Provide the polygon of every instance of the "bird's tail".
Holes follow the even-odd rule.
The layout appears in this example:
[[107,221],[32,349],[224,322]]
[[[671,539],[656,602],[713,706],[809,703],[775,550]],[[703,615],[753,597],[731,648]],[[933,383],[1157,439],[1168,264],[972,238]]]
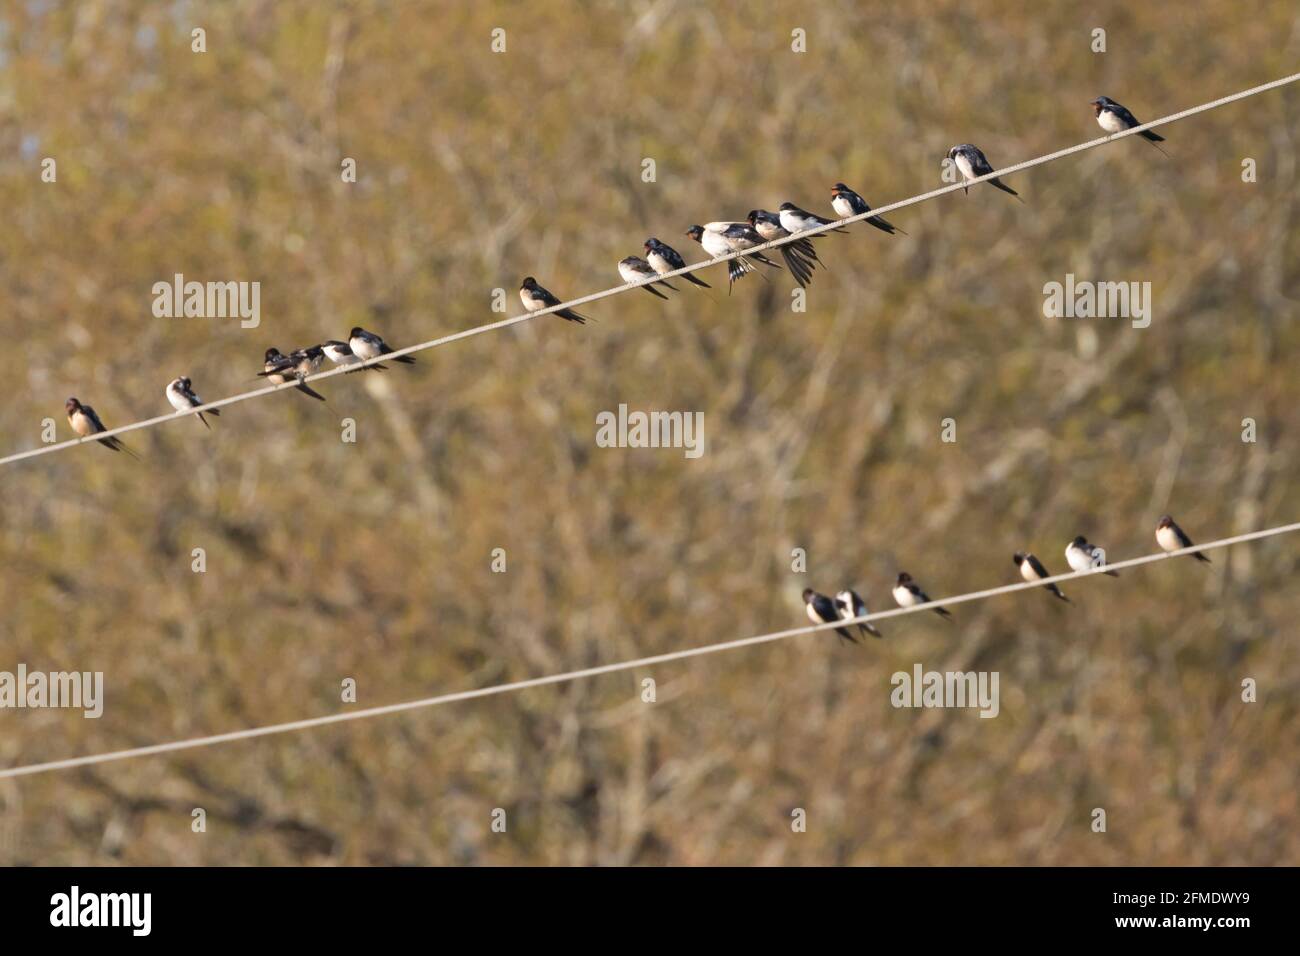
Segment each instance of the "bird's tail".
[[996,177],[987,181],[999,189],[1013,196],[1023,203],[1024,201],[1015,190],[1000,181],[1000,179]]
[[704,288],[712,288],[711,285],[698,278],[692,273],[684,273],[683,278],[695,284]]
[[1208,564],[1212,563],[1210,559],[1202,553],[1198,551],[1199,552],[1192,552],[1193,557],[1200,561]]
[[1120,577],[1119,572],[1111,570],[1107,570],[1103,572],[1106,576],[1116,577]]
[[407,355],[401,355],[390,360],[403,364],[416,364],[416,360],[414,357]]
[[307,395],[323,402],[326,401],[325,397],[314,390],[304,382],[299,382],[296,387],[301,391]]
[[940,607],[936,607],[935,612],[944,618],[951,620],[953,619],[953,615],[946,608]]
[[220,417],[221,413],[219,409],[207,409],[205,413]]
[[907,233],[880,217],[871,217],[866,220],[866,223],[890,235],[896,232],[907,236]]
[[654,296],[667,301],[667,296],[652,286],[648,284],[641,287]]
[[207,429],[211,430],[211,426],[208,422],[203,412],[198,412],[197,417],[201,422]]
[[1066,603],[1072,603],[1068,597],[1054,584],[1048,585],[1048,587],[1052,594]]

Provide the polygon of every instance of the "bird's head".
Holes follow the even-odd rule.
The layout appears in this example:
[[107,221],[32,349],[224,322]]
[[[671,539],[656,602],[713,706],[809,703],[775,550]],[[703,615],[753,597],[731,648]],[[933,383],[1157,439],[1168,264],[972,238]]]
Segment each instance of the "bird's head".
[[912,578],[908,572],[900,572],[897,578],[896,584],[900,586],[905,585],[911,582]]
[[779,210],[782,211],[792,211],[796,208],[793,203],[785,202],[780,205]]
[[685,232],[686,236],[696,241],[700,241],[703,235],[703,228],[699,225],[691,225]]
[[1077,535],[1073,540],[1072,545],[1076,548],[1082,548],[1086,546],[1087,542],[1085,537],[1081,535]]
[[833,197],[850,191],[848,187],[843,183],[836,183],[832,188],[831,193]]
[[815,591],[810,588],[805,588],[802,593],[802,598],[805,603],[811,603],[815,595]]
[[80,408],[80,403],[76,397],[69,397],[65,403],[65,409],[70,416]]
[[651,237],[646,239],[643,245],[643,248],[647,253],[657,248],[660,244],[659,240],[655,237]]
[[534,289],[537,285],[535,278],[531,276],[526,276],[521,285],[521,289],[530,290]]
[[1016,565],[1019,566],[1026,561],[1028,557],[1027,553],[1018,551],[1013,554],[1013,560]]
[[[1158,529],[1161,529],[1169,527],[1173,524],[1173,519],[1167,514],[1161,516],[1158,522]],[[69,401],[75,401],[74,399]]]
[[281,354],[278,349],[274,347],[271,347],[266,350],[264,357],[267,362],[271,361],[279,357]]

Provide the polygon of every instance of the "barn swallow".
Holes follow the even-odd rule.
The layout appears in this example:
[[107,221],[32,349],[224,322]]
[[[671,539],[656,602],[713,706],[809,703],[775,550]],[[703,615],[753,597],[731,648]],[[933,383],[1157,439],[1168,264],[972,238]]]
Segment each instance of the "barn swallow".
[[300,379],[306,378],[318,370],[324,359],[324,354],[321,346],[310,346],[293,351],[288,357],[293,364],[293,370]]
[[[815,624],[832,623],[841,619],[837,603],[830,598],[809,588],[802,591],[802,596],[805,603],[808,617]],[[853,643],[858,643],[856,639],[847,628],[839,627],[834,630],[842,639],[846,639]]]
[[[363,361],[357,356],[349,344],[335,340],[328,340],[320,345],[322,352],[332,363],[345,366],[358,365]],[[381,363],[361,367],[377,371],[387,370],[387,366]],[[351,374],[362,369],[351,369],[347,374]]]
[[[1171,552],[1192,546],[1193,542],[1174,521],[1169,515],[1163,515],[1159,520],[1155,534],[1158,545],[1166,552]],[[1207,563],[1212,563],[1208,557],[1198,551],[1189,555],[1200,561]]]
[[[525,308],[529,311],[536,311],[557,305],[562,301],[536,282],[535,277],[529,276],[523,280],[520,289],[520,298]],[[566,307],[554,313],[568,320],[584,324],[589,318]]]
[[[810,239],[806,237],[778,247],[788,269],[801,287],[806,288],[815,266],[820,260]],[[761,238],[766,242],[787,237],[792,234],[781,225],[779,216],[769,211],[759,209],[749,211],[747,220]]]
[[[657,238],[652,237],[645,240],[644,247],[647,261],[654,271],[661,275],[684,268],[686,264],[678,252],[670,246],[660,242]],[[681,277],[692,283],[705,288],[712,288],[709,284],[700,279],[692,273],[684,273]]]
[[[861,196],[843,183],[836,183],[831,190],[832,196],[831,205],[836,214],[843,219],[869,212],[871,208]],[[865,222],[889,234],[899,233],[908,235],[903,231],[882,218],[877,216],[866,219]]]
[[[870,613],[864,600],[857,593],[847,589],[838,593],[836,597],[836,606],[842,619],[847,620],[864,616]],[[879,639],[883,636],[870,621],[858,622],[859,634],[870,633]]]
[[[636,256],[628,256],[618,262],[619,275],[628,283],[637,283],[649,279],[653,279],[658,275],[646,260]],[[668,297],[653,287],[655,283],[648,283],[642,286],[649,293],[666,301]],[[665,280],[658,283],[673,291],[679,291]]]
[[[178,412],[201,406],[203,401],[194,393],[190,379],[186,377],[180,377],[175,379],[166,387],[165,394],[169,402]],[[211,428],[203,412],[198,412],[197,417],[206,427]],[[220,409],[208,409],[207,414],[220,416]]]
[[[1078,535],[1066,548],[1064,554],[1070,567],[1077,572],[1087,571],[1103,567],[1105,563],[1105,555],[1103,549],[1089,543],[1084,536]],[[1102,572],[1108,576],[1119,577],[1118,571],[1106,570]]]
[[[723,235],[722,231],[713,231],[697,224],[689,227],[685,234],[701,244],[707,254],[715,258],[727,255],[737,250],[730,239]],[[729,287],[729,295],[734,282],[748,274],[757,271],[747,257],[727,260]],[[709,224],[728,226],[729,224]]]
[[[993,168],[979,148],[970,144],[963,144],[952,147],[947,157],[953,161],[966,180],[972,180],[993,172]],[[1015,197],[1020,201],[1024,202],[1017,192],[994,177],[986,182]],[[963,191],[968,193],[968,184]]]
[[[348,344],[354,354],[362,361],[368,360],[392,353],[393,349],[378,335],[368,331],[358,326],[351,329]],[[396,356],[392,361],[403,364],[415,364],[416,360],[411,355]]]
[[[1033,554],[1022,552],[1016,552],[1012,558],[1019,568],[1023,579],[1028,582],[1033,582],[1050,576],[1044,566]],[[1071,603],[1055,583],[1044,585],[1052,594],[1067,603]]]
[[[918,605],[931,603],[931,599],[919,586],[908,573],[903,572],[898,575],[896,583],[892,593],[897,604],[901,607],[913,607]],[[942,617],[952,619],[952,613],[940,606],[936,606],[933,610]]]
[[[108,430],[92,407],[81,404],[76,397],[69,397],[64,405],[70,426],[79,436],[85,437]],[[116,436],[110,436],[98,440],[111,450],[126,452],[129,456],[138,460],[140,458]]]
[[[790,233],[796,233],[826,225],[831,225],[835,221],[806,211],[789,202],[783,202],[779,208],[780,225]],[[827,232],[847,233],[847,229],[840,226]]]
[[[1101,96],[1091,102],[1098,123],[1107,133],[1118,133],[1142,124],[1127,108],[1105,96]],[[1169,155],[1158,143],[1165,141],[1164,137],[1151,130],[1145,130],[1137,134],[1149,142],[1167,156]]]
[[[292,356],[280,353],[278,349],[271,347],[266,350],[263,371],[258,373],[259,377],[265,377],[269,383],[278,385],[287,383],[297,378],[297,359]],[[318,400],[325,401],[325,397],[312,389],[304,382],[298,381],[296,386],[298,390]]]

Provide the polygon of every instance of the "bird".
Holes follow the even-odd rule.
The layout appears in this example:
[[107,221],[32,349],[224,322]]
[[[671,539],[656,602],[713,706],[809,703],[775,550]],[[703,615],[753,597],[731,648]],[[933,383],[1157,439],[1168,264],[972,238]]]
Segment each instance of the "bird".
[[[644,247],[647,262],[658,274],[662,275],[685,268],[686,264],[679,253],[653,236],[645,240]],[[704,288],[713,288],[692,273],[684,273],[681,277],[692,283]]]
[[[1092,102],[1097,122],[1107,133],[1118,133],[1142,124],[1127,108],[1105,96],[1101,96]],[[1145,139],[1167,156],[1169,155],[1158,143],[1165,141],[1164,137],[1151,130],[1143,130],[1138,135]]]
[[[965,179],[969,181],[994,172],[993,168],[979,148],[971,144],[961,144],[954,147],[949,151],[948,158],[953,161]],[[995,177],[986,182],[1015,197],[1020,201],[1025,202],[1015,190],[1001,182],[999,178]],[[963,187],[967,194],[969,189],[968,184]]]
[[[791,233],[797,233],[822,226],[834,224],[834,220],[828,219],[802,209],[789,202],[783,202],[779,208],[780,225]],[[828,232],[846,233],[847,229],[838,226]]]
[[[805,588],[802,593],[809,619],[815,624],[832,623],[841,619],[837,603],[829,597],[819,593],[810,588]],[[846,639],[853,643],[859,643],[847,628],[838,627],[834,630],[842,639]]]
[[[618,262],[619,275],[628,283],[638,283],[654,279],[658,274],[646,261],[637,256],[628,256]],[[647,292],[659,298],[667,300],[667,296],[655,288],[651,281],[641,286]],[[679,291],[666,281],[660,280],[658,284],[662,285],[673,291]]]
[[[1033,554],[1019,551],[1013,555],[1013,560],[1019,568],[1023,579],[1028,582],[1033,582],[1050,576],[1044,566]],[[1071,603],[1055,583],[1050,583],[1044,586],[1056,597],[1067,603]]]
[[[762,243],[761,237],[747,224],[729,223],[710,223],[708,227],[696,224],[689,227],[685,234],[701,244],[707,254],[716,259]],[[727,261],[729,285],[729,294],[735,281],[756,270],[749,257],[738,257]],[[742,226],[753,234],[751,242],[743,232],[735,231],[732,236],[725,235],[734,226]],[[775,264],[759,254],[753,257],[774,266]]]
[[[359,326],[351,328],[348,344],[354,354],[362,361],[368,360],[391,354],[393,350],[380,336]],[[415,364],[416,360],[411,355],[395,356],[392,361],[403,364]]]
[[[325,357],[335,364],[347,366],[354,365],[360,365],[362,359],[358,357],[348,343],[335,340],[327,340],[320,345]],[[387,366],[381,363],[376,363],[356,369],[349,370],[346,375],[364,369],[379,371],[387,370]]]
[[[528,276],[523,281],[520,288],[520,298],[525,308],[531,312],[551,307],[559,304],[561,300],[539,284],[534,277]],[[588,321],[588,317],[568,308],[556,310],[556,314],[568,320],[582,324]]]
[[[76,397],[69,397],[65,404],[68,421],[73,431],[84,438],[107,430],[98,415],[92,407],[81,404]],[[98,440],[112,451],[121,451],[138,460],[139,457],[116,436],[109,436]]]
[[[806,288],[815,267],[814,263],[822,264],[809,237],[804,237],[778,247],[788,269],[801,287]],[[765,242],[790,236],[790,232],[782,226],[778,215],[769,211],[758,209],[749,211],[747,221]]]
[[[168,384],[165,390],[165,395],[171,405],[179,412],[198,407],[203,404],[201,399],[193,392],[191,380],[187,377],[178,377]],[[198,412],[197,417],[206,428],[211,428],[203,412]],[[213,408],[207,410],[207,414],[217,416],[221,414],[219,409]]]
[[[931,603],[931,598],[927,595],[907,572],[901,572],[898,576],[892,592],[896,603],[901,607],[911,607]],[[943,618],[952,619],[952,613],[939,605],[932,609]]]
[[300,381],[314,373],[318,370],[324,359],[323,349],[319,346],[310,346],[295,350],[287,357],[293,362],[293,369]]
[[[267,348],[264,358],[264,370],[257,375],[266,378],[268,382],[278,385],[292,381],[298,377],[296,367],[299,361],[291,355],[283,355],[276,347]],[[309,396],[321,401],[325,401],[325,397],[314,390],[300,379],[296,384],[296,388]]]
[[[1161,549],[1168,553],[1193,546],[1193,542],[1174,521],[1168,514],[1160,516],[1155,535],[1157,542]],[[1189,555],[1206,564],[1212,563],[1209,558],[1197,550]]]
[[[838,593],[836,597],[836,606],[842,619],[849,620],[867,615],[869,611],[863,598],[853,591],[846,589]],[[879,639],[884,635],[869,621],[858,622],[859,633],[863,634],[870,633]]]
[[[1105,565],[1105,555],[1104,550],[1088,542],[1084,536],[1079,535],[1067,546],[1064,553],[1068,564],[1074,571],[1081,572],[1101,568]],[[1118,571],[1104,570],[1103,573],[1109,576],[1118,577]]]
[[[834,185],[831,191],[832,197],[831,204],[834,211],[841,219],[869,212],[871,208],[859,194],[841,182]],[[888,234],[900,233],[906,235],[908,234],[880,217],[876,216],[865,219],[866,223]]]

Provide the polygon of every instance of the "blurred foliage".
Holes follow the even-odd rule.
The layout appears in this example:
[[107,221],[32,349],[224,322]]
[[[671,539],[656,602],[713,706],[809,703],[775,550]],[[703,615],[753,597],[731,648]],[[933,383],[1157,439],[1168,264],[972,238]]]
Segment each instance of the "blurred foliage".
[[[594,304],[584,329],[550,318],[421,354],[416,368],[322,382],[328,408],[290,392],[229,408],[210,434],[190,418],[127,437],[144,463],[85,447],[5,468],[0,506],[0,668],[105,670],[107,711],[97,722],[63,711],[0,711],[0,764],[10,766],[340,711],[339,682],[355,677],[363,707],[687,647],[802,624],[801,588],[856,586],[881,608],[901,568],[939,596],[1017,580],[1010,553],[1029,547],[1060,572],[1064,543],[1082,531],[1120,558],[1153,551],[1155,518],[1168,509],[1198,541],[1297,520],[1297,90],[1292,86],[1165,128],[1170,159],[1134,139],[1009,177],[1027,204],[983,187],[892,214],[906,238],[863,229],[818,241],[824,259],[803,314],[790,312],[787,275],[745,279],[728,298],[721,268],[668,305],[637,293]],[[490,293],[532,273],[563,298],[617,284],[616,262],[653,234],[698,259],[685,227],[789,201],[829,214],[829,185],[843,179],[878,205],[934,188],[948,147],[973,141],[1002,166],[1099,135],[1088,101],[1104,92],[1147,120],[1295,71],[1300,22],[1293,4],[957,3],[397,3],[10,2],[0,18],[0,268],[7,361],[0,453],[32,447],[70,394],[94,405],[110,426],[165,412],[164,384],[184,373],[209,400],[251,388],[265,347],[296,348],[366,324],[400,345],[494,320]],[[55,864],[515,863],[1202,864],[1299,863],[1296,538],[1216,552],[1210,570],[1179,560],[1073,585],[1070,609],[1034,592],[958,607],[955,627],[927,614],[882,623],[886,640],[851,649],[823,635],[483,701],[78,772],[0,782],[0,862]],[[892,709],[889,676],[914,664],[1001,672],[1002,715]],[[595,415],[619,405],[705,412],[707,454],[596,449]],[[190,279],[261,281],[262,327],[217,319],[154,319],[150,288],[178,272]],[[1042,286],[1065,277],[1153,282],[1155,321],[1044,319]],[[1239,703],[1242,678],[1259,681],[1260,704]],[[194,806],[209,811],[207,835],[190,833]],[[358,443],[339,442],[342,417],[358,421]],[[808,809],[808,833],[790,833],[793,807]],[[945,416],[958,419],[957,444],[938,441]],[[489,832],[494,807],[508,810],[508,834]],[[39,181],[44,156],[58,159],[57,184]],[[1242,157],[1258,160],[1259,183],[1241,182]],[[1242,418],[1259,421],[1258,444],[1240,441]],[[808,549],[809,573],[790,572],[794,547]],[[1090,52],[1092,28],[1108,30],[1108,53]],[[1088,829],[1096,806],[1108,809],[1109,833]],[[659,681],[656,705],[638,699],[646,676]],[[192,27],[206,29],[208,53],[190,52]],[[342,158],[356,158],[359,182],[341,182]],[[189,571],[194,547],[207,549],[207,573]],[[807,54],[790,52],[793,28],[807,30]],[[657,160],[657,183],[640,181],[642,158]],[[495,27],[507,30],[507,53],[489,51]],[[489,570],[496,547],[507,550],[508,573]]]

